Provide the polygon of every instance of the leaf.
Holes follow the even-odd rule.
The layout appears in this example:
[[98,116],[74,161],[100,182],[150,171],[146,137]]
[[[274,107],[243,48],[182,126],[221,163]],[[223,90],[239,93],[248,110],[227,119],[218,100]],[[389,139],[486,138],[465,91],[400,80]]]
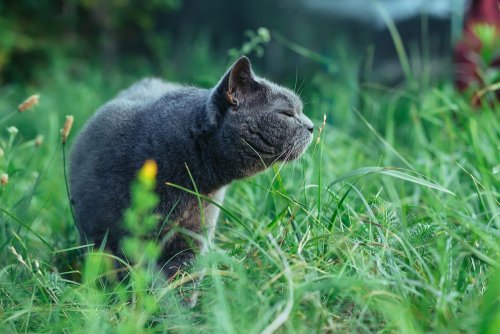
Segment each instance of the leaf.
[[354,177],[360,177],[371,174],[382,174],[414,183],[422,186],[440,191],[455,196],[453,192],[449,190],[444,187],[421,178],[416,177],[407,173],[403,173],[404,169],[399,170],[395,168],[385,167],[365,167],[363,168],[357,169],[337,179],[330,183],[330,187],[336,184],[345,180],[350,179]]

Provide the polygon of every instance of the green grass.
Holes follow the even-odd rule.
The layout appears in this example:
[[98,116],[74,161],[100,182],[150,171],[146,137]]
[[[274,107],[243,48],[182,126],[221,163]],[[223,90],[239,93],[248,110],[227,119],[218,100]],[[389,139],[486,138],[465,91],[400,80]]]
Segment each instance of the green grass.
[[[323,131],[316,131],[314,143],[300,160],[284,166],[277,165],[257,177],[235,182],[226,196],[213,250],[173,282],[162,283],[144,263],[133,270],[133,279],[121,284],[114,283],[110,256],[95,254],[82,260],[66,194],[59,132],[66,114],[75,115],[75,128],[70,136],[69,149],[75,134],[92,112],[127,83],[132,78],[103,79],[92,71],[81,73],[77,80],[58,71],[37,87],[4,87],[0,92],[0,119],[14,111],[18,103],[31,93],[41,93],[41,105],[22,114],[15,114],[0,126],[0,146],[5,154],[0,159],[0,172],[9,173],[10,181],[0,192],[0,333],[52,332],[81,333],[141,332],[268,333],[274,331],[292,333],[340,332],[367,333],[495,333],[500,326],[499,299],[499,232],[500,122],[498,106],[474,109],[448,85],[420,90],[401,88],[388,91],[372,87],[362,93],[363,111],[352,110],[347,103],[331,105],[328,85],[320,95],[309,94],[306,111]],[[181,300],[194,289],[200,291],[199,305],[189,310]],[[183,283],[203,270],[208,272],[198,287]],[[11,138],[5,128],[15,123],[20,132]],[[31,139],[44,134],[44,143],[38,148]],[[322,126],[323,114],[327,115],[326,125]]]

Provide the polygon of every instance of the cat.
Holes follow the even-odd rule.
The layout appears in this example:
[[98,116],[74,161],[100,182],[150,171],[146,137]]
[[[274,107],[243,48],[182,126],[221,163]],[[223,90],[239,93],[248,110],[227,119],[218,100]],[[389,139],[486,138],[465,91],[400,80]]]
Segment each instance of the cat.
[[[303,104],[295,92],[254,75],[249,58],[243,56],[235,62],[214,88],[208,89],[183,86],[152,78],[144,79],[128,88],[97,110],[81,131],[72,150],[70,165],[70,194],[78,229],[84,243],[91,242],[97,247],[106,242],[106,248],[118,256],[123,256],[119,243],[127,233],[121,219],[130,202],[130,186],[146,160],[154,160],[158,166],[156,191],[160,200],[156,212],[170,219],[159,233],[164,237],[175,225],[201,235],[200,207],[196,196],[166,184],[168,182],[199,192],[221,204],[228,184],[235,180],[245,178],[264,170],[276,162],[293,160],[300,156],[312,141],[313,123],[302,112]],[[207,242],[192,239],[184,233],[175,232],[164,245],[159,260],[167,277],[172,277],[185,263],[189,263],[200,249],[205,251]],[[219,211],[215,205],[203,202],[207,241],[212,239]]]

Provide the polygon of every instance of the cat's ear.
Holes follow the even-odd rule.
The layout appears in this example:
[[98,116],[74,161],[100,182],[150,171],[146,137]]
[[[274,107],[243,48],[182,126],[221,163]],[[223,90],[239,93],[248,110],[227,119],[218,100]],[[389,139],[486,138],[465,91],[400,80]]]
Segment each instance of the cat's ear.
[[254,77],[251,66],[250,60],[245,56],[243,56],[237,60],[231,68],[229,77],[228,86],[229,91],[233,92],[238,90],[243,91],[249,88],[254,81]]
[[237,110],[242,99],[244,99],[246,94],[248,94],[255,82],[250,60],[246,57],[242,56],[235,62],[219,83],[215,89],[217,98],[221,99],[221,98],[235,110]]

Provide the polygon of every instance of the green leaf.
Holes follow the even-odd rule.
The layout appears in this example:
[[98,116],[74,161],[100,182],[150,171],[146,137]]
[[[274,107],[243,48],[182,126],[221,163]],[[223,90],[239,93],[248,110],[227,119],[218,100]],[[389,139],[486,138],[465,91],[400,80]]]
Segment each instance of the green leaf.
[[387,167],[365,167],[363,168],[357,169],[335,180],[329,185],[330,187],[338,183],[352,178],[365,176],[371,174],[381,174],[390,176],[396,178],[411,182],[422,186],[440,191],[449,194],[456,196],[452,191],[449,190],[444,187],[434,183],[418,177],[402,172],[407,170]]

